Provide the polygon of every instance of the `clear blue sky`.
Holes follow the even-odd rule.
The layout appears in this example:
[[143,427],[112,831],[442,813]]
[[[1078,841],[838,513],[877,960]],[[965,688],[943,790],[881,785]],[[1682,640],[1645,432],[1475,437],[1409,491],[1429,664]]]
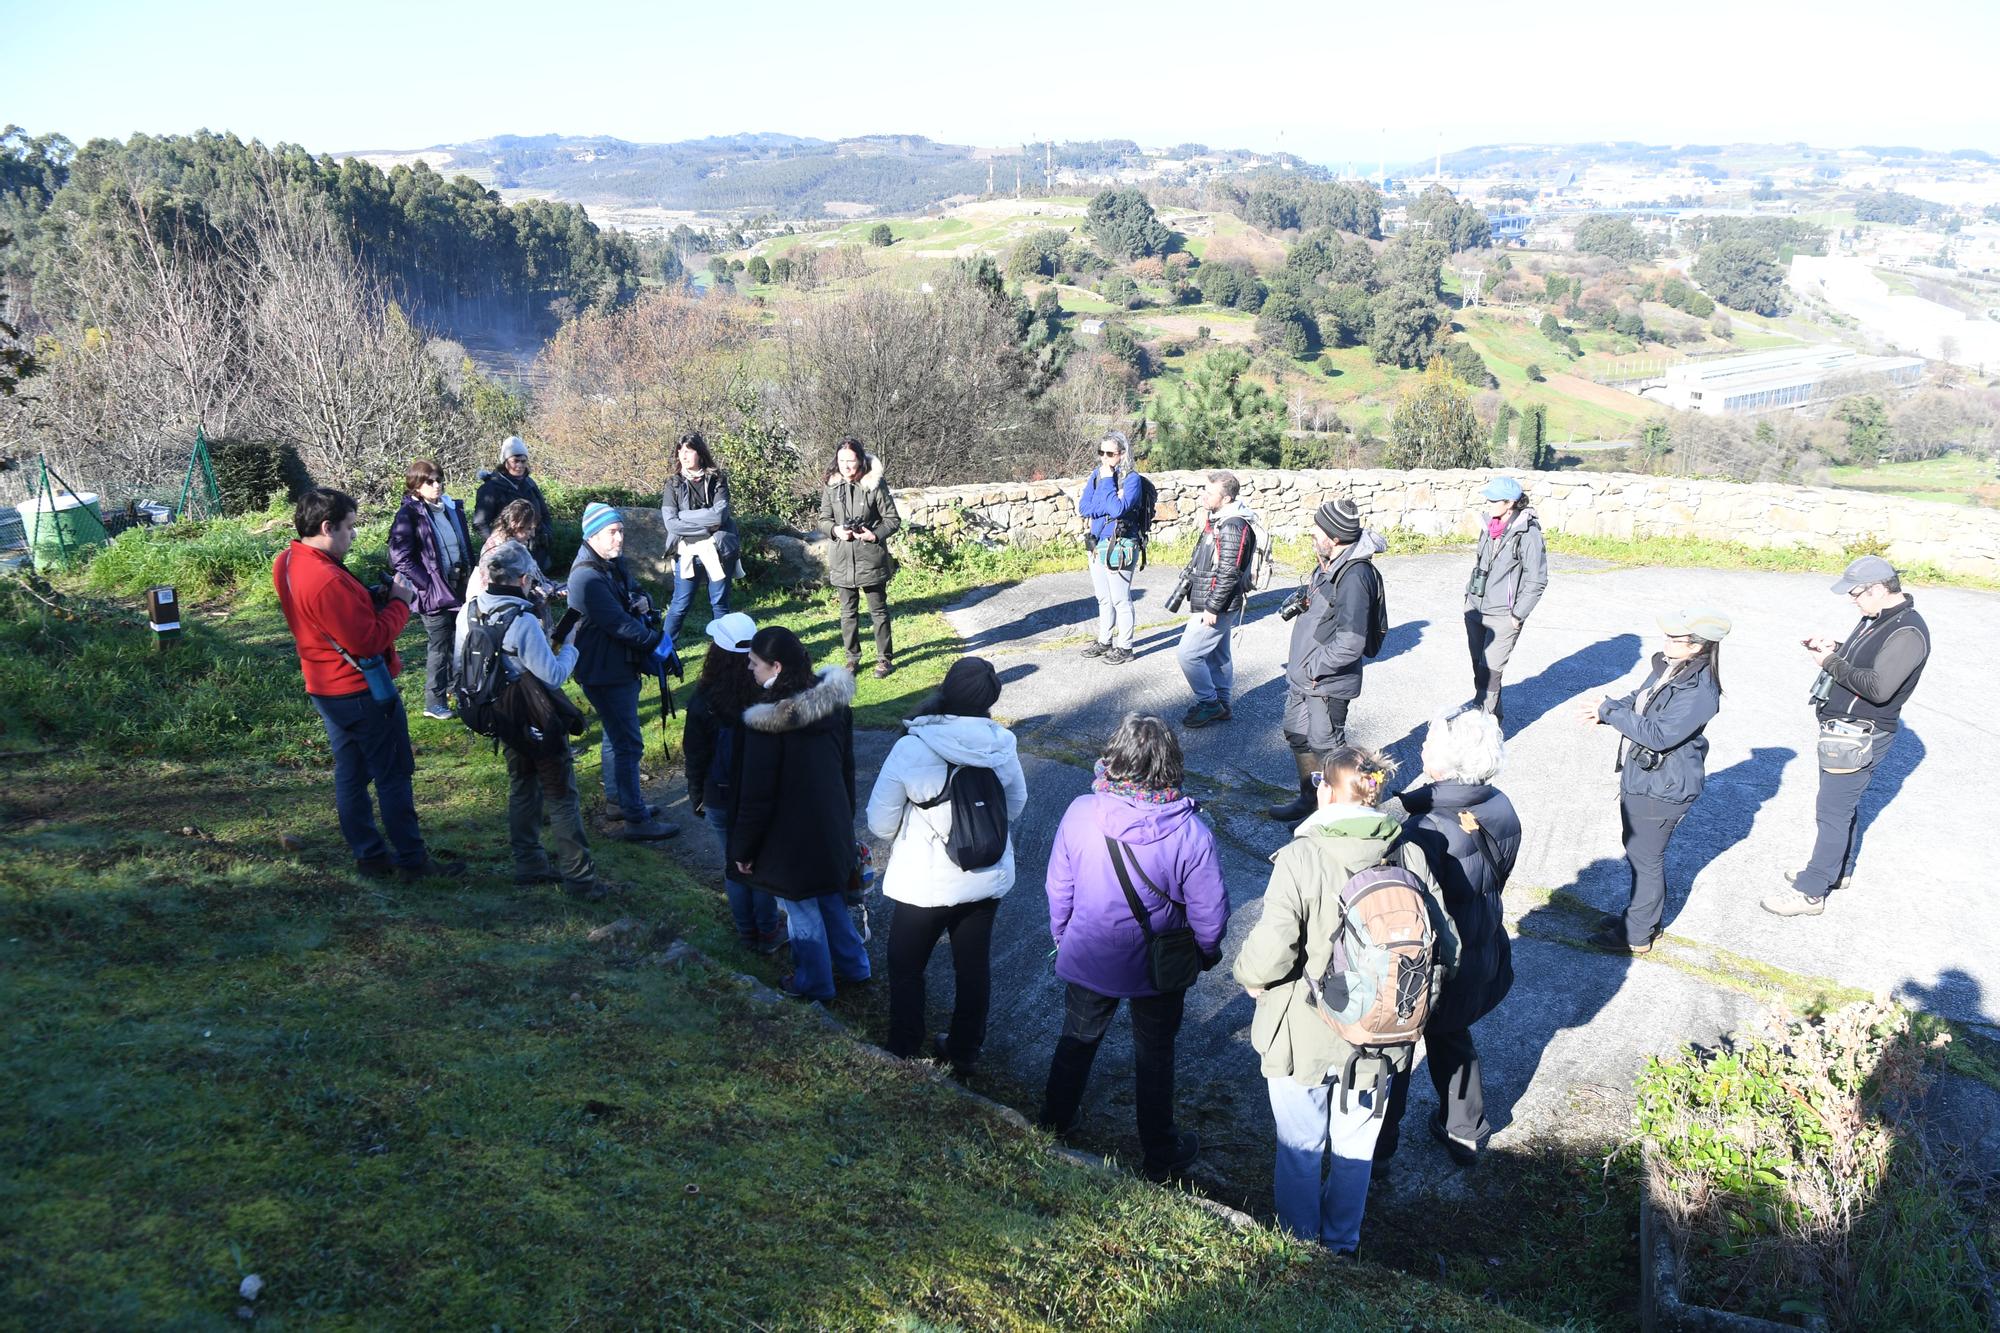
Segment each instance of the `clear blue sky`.
[[1238,1],[1196,4],[999,3],[716,4],[383,2],[0,0],[0,120],[85,138],[211,129],[323,151],[419,147],[504,133],[608,134],[647,142],[760,129],[824,137],[899,131],[951,142],[1003,145],[1045,135],[1288,150],[1336,165],[1492,142],[1636,139],[1652,142],[1805,141],[1828,147],[1863,142],[2000,149],[2000,101],[1992,95],[2000,0],[1908,0],[1897,2],[1722,0],[1631,7],[1594,0],[1528,0],[1518,5]]

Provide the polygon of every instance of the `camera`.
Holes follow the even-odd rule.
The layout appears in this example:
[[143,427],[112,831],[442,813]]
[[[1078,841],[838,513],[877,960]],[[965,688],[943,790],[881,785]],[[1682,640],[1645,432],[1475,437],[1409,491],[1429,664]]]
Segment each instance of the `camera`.
[[378,609],[385,607],[392,598],[392,591],[388,584],[379,582],[368,586],[368,591],[374,606]]
[[1303,614],[1310,604],[1311,592],[1309,587],[1302,586],[1291,593],[1280,606],[1278,614],[1281,621],[1289,621]]
[[1662,752],[1632,743],[1628,752],[1628,760],[1641,770],[1650,772],[1659,769],[1664,761]]
[[1165,602],[1165,609],[1169,614],[1178,613],[1187,602],[1191,592],[1191,578],[1188,571],[1183,570]]

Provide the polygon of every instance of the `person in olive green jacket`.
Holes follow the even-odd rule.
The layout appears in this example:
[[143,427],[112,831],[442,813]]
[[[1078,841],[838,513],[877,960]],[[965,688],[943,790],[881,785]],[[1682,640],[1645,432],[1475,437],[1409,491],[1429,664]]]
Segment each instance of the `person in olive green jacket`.
[[1389,1060],[1353,1059],[1355,1051],[1322,1016],[1303,978],[1327,973],[1340,917],[1342,890],[1355,873],[1388,862],[1407,868],[1424,886],[1437,939],[1437,958],[1448,976],[1456,970],[1460,943],[1423,852],[1403,838],[1399,822],[1376,807],[1396,766],[1380,753],[1345,746],[1322,756],[1313,778],[1319,805],[1277,854],[1260,915],[1233,964],[1233,975],[1256,1002],[1250,1041],[1261,1057],[1276,1124],[1274,1205],[1281,1225],[1301,1238],[1319,1241],[1338,1254],[1356,1251],[1386,1094],[1378,1089],[1377,1076],[1409,1067],[1414,1048],[1400,1049]]
[[858,675],[860,662],[859,603],[865,593],[873,626],[876,659],[873,674],[884,678],[893,671],[893,648],[885,588],[896,570],[886,542],[900,528],[900,519],[879,458],[866,452],[860,440],[848,436],[839,442],[823,493],[818,532],[832,540],[826,554],[829,583],[838,593],[847,672]]

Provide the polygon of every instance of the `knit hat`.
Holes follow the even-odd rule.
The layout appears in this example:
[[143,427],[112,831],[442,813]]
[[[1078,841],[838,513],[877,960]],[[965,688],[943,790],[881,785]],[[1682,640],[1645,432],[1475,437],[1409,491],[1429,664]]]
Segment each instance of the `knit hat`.
[[705,632],[714,644],[725,651],[740,654],[747,654],[752,639],[758,630],[752,617],[742,612],[730,612],[709,622]]
[[537,569],[535,562],[527,547],[515,540],[508,540],[495,547],[484,556],[484,568],[489,582],[515,583]]
[[1361,531],[1360,517],[1357,508],[1350,498],[1340,496],[1321,505],[1314,515],[1314,523],[1335,543],[1345,545],[1357,540]]
[[1664,633],[1678,637],[1695,637],[1710,643],[1718,643],[1728,635],[1732,628],[1732,622],[1720,613],[1705,609],[1684,609],[1675,613],[1663,614],[1657,618]]
[[1857,558],[1848,565],[1841,576],[1832,587],[1834,593],[1846,593],[1858,588],[1887,581],[1898,576],[1898,572],[1885,558],[1870,555]]
[[1496,501],[1512,501],[1520,499],[1523,494],[1523,488],[1517,479],[1506,476],[1496,476],[1486,484],[1480,493],[1485,499]]
[[529,451],[521,436],[515,435],[507,438],[502,444],[500,450],[500,460],[503,465],[508,458],[516,456],[527,458]]
[[965,657],[954,663],[948,670],[934,698],[933,712],[957,716],[986,716],[1001,694],[1001,683],[991,663],[980,657]]
[[622,516],[618,510],[601,502],[590,502],[585,508],[582,517],[582,535],[586,541],[608,527],[623,524]]

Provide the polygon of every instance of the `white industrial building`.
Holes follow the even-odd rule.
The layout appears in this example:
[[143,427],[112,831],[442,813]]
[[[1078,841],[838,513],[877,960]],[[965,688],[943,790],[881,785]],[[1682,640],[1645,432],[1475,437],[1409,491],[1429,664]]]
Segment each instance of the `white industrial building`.
[[1876,357],[1835,346],[1811,346],[1684,362],[1666,369],[1664,389],[1656,397],[1678,410],[1714,414],[1750,414],[1794,409],[1882,385],[1897,388],[1911,387],[1920,380],[1926,363],[1919,357]]

